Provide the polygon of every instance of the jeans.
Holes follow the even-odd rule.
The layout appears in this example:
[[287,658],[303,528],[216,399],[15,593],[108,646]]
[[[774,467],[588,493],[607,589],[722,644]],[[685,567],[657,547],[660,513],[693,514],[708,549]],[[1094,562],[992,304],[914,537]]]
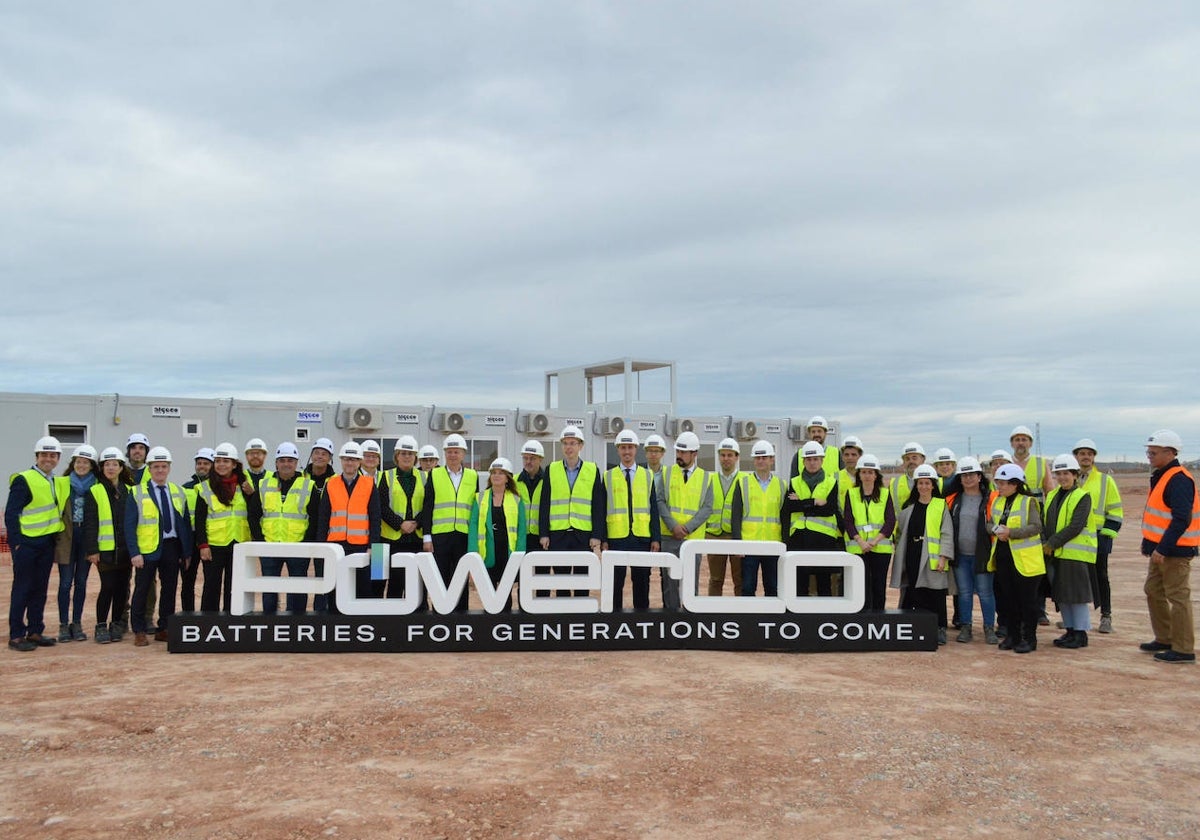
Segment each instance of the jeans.
[[[83,609],[86,596],[86,584],[91,565],[87,560],[82,535],[82,526],[76,526],[78,530],[72,543],[69,563],[58,565],[59,581],[57,598],[60,624],[74,623],[78,625],[82,623]],[[74,590],[72,599],[72,585]]]
[[[311,559],[302,557],[276,558],[260,557],[262,576],[280,577],[285,564],[290,578],[300,578],[307,577]],[[294,613],[307,611],[307,593],[287,593],[286,598],[287,611]],[[274,614],[278,612],[279,594],[265,591],[262,595],[263,614]]]
[[972,620],[973,596],[978,595],[984,627],[995,627],[996,603],[993,588],[993,574],[988,572],[975,573],[975,555],[959,555],[954,572],[958,591],[957,598],[957,608],[962,626],[971,626]]

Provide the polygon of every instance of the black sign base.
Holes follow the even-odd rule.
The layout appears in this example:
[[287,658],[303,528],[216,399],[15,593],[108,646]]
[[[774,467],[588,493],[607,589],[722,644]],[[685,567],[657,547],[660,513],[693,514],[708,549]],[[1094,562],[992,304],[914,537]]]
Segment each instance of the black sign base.
[[890,611],[849,615],[770,614],[716,615],[653,611],[598,614],[537,616],[523,613],[492,615],[480,612],[448,615],[426,614],[406,616],[344,616],[313,613],[233,616],[226,614],[179,613],[170,618],[168,650],[173,653],[231,653],[254,652],[305,653],[373,653],[645,650],[673,649],[814,652],[884,651],[936,651],[937,620],[933,613]]

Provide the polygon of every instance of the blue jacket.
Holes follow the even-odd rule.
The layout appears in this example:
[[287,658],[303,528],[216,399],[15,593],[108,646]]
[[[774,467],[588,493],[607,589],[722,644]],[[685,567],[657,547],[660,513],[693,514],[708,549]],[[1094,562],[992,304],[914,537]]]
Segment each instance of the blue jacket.
[[[140,554],[138,549],[137,530],[139,510],[132,494],[125,505],[124,518],[124,531],[130,557]],[[175,531],[181,543],[181,558],[189,558],[193,553],[193,536],[185,500],[185,507],[182,515],[171,506],[174,519]],[[161,536],[163,529],[164,520],[160,518],[160,540],[159,549],[143,556],[144,563],[157,562],[161,551]],[[152,497],[157,501],[157,493],[152,481],[149,486]]]

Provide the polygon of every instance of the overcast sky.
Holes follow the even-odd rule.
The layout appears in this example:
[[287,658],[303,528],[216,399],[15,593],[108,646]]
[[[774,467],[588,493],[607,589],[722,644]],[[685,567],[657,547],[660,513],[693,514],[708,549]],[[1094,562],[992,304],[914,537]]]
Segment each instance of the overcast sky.
[[1200,6],[1192,2],[552,3],[10,3],[0,7],[0,391],[291,398],[538,407],[546,369],[628,356],[679,361],[679,413],[834,417],[888,460],[907,439],[990,453],[1016,423],[1041,424],[1043,452],[1051,456],[1085,434],[1100,441],[1103,457],[1141,457],[1146,434],[1165,425],[1184,435],[1186,456],[1200,455],[1196,325],[1200,319]]

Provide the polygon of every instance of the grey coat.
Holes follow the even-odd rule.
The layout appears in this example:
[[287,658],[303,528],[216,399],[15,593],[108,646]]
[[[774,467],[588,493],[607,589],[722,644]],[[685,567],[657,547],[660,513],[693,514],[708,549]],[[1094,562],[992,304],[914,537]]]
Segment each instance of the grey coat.
[[[935,589],[949,589],[953,578],[949,571],[948,560],[954,553],[953,530],[950,513],[946,511],[942,518],[940,533],[941,546],[940,555],[947,558],[947,571],[939,572],[930,568],[928,549],[928,543],[922,542],[920,565],[917,583],[917,587]],[[908,543],[905,534],[913,509],[910,505],[901,509],[897,515],[897,526],[894,533],[895,549],[892,563],[890,588],[902,589],[904,585],[904,573]]]

